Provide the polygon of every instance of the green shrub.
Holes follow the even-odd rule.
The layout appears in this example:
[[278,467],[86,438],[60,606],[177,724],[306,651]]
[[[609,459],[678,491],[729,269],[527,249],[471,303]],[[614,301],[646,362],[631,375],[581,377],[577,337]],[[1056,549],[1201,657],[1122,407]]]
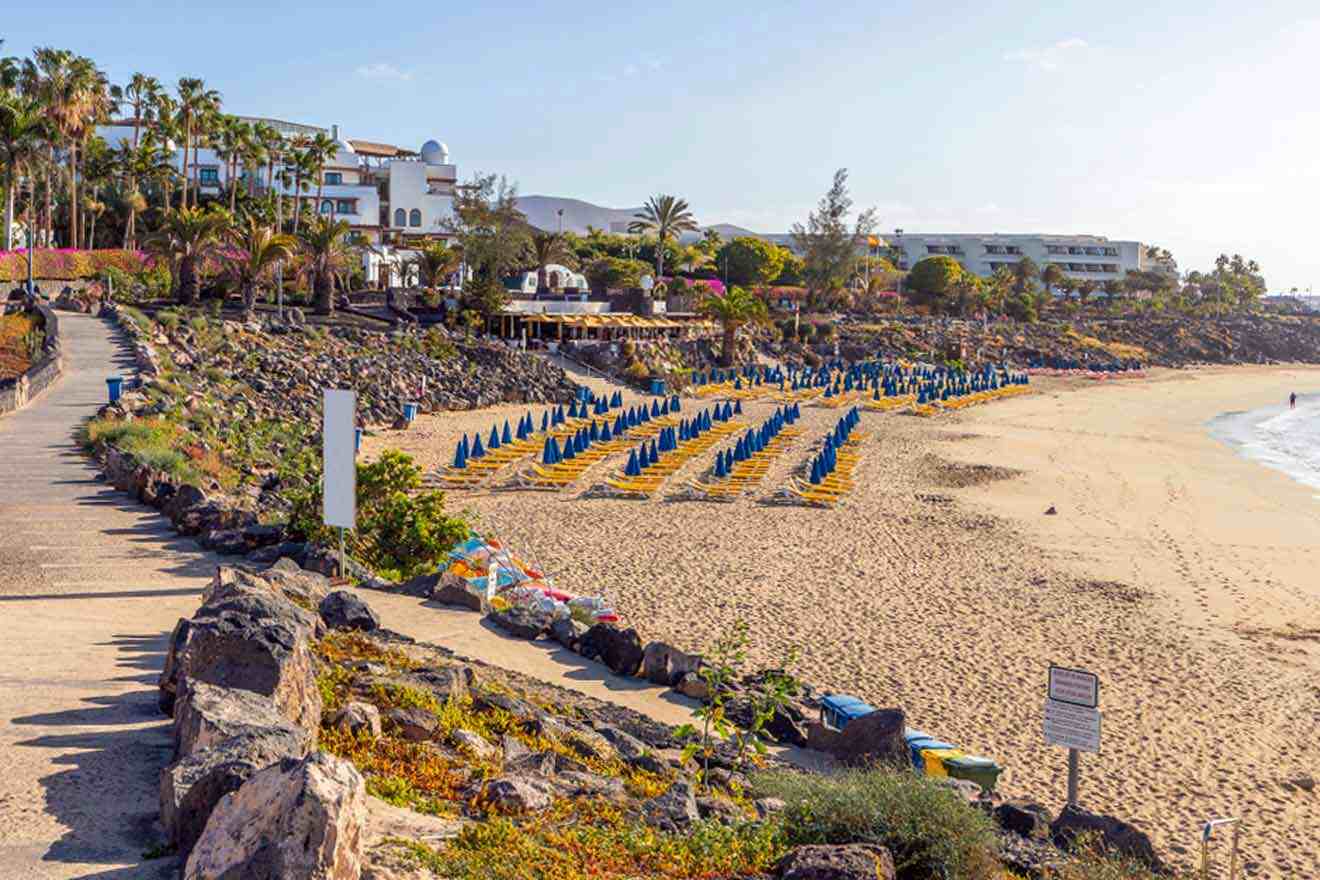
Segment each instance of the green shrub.
[[171,309],[165,309],[157,313],[156,320],[163,327],[172,332],[177,330],[181,323],[181,317],[179,313]]
[[141,463],[165,472],[184,482],[200,483],[203,477],[186,456],[175,448],[180,429],[166,421],[155,419],[143,419],[131,421],[121,421],[106,419],[95,419],[88,423],[81,433],[85,445],[90,448],[100,445],[112,446],[130,454]]
[[[383,575],[404,579],[435,570],[450,549],[469,535],[470,527],[466,519],[446,514],[444,507],[444,493],[436,491],[420,491],[421,471],[406,454],[390,449],[373,463],[357,466],[357,526],[346,538],[352,555]],[[308,539],[333,546],[338,540],[337,532],[322,523],[322,490],[316,485],[292,493],[291,528]]]
[[966,803],[961,796],[907,770],[884,768],[846,771],[826,776],[783,771],[760,774],[752,780],[757,795],[778,797],[785,802],[784,829],[790,845],[866,843],[882,845],[893,854],[898,880],[927,880],[935,877],[950,880],[988,880],[1002,876],[995,855],[995,840],[990,819]]
[[422,351],[430,358],[440,361],[450,360],[458,356],[458,350],[442,331],[434,326],[426,331],[421,340]]

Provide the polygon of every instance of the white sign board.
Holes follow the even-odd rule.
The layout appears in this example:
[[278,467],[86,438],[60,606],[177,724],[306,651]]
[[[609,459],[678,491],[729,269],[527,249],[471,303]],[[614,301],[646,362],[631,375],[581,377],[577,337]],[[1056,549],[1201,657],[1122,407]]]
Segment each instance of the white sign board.
[[1054,701],[1092,708],[1098,708],[1099,677],[1090,672],[1051,665],[1049,669],[1048,686],[1048,698]]
[[1100,749],[1101,733],[1101,712],[1093,708],[1047,699],[1045,705],[1044,736],[1047,744],[1088,752],[1098,753]]
[[323,422],[323,522],[327,525],[350,529],[355,528],[356,486],[355,392],[348,390],[326,389],[324,393]]

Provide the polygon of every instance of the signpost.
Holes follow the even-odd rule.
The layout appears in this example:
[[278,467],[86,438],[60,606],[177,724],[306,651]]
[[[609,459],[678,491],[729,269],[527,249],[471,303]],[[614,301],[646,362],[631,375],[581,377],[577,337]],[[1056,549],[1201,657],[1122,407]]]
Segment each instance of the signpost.
[[1098,709],[1099,680],[1097,675],[1086,671],[1050,665],[1044,715],[1044,736],[1047,744],[1069,748],[1068,763],[1067,803],[1077,807],[1079,775],[1079,755],[1081,751],[1096,753],[1100,752],[1101,732],[1101,714]]
[[340,528],[340,577],[347,577],[344,530],[355,528],[356,500],[356,448],[355,414],[356,396],[352,390],[325,389],[324,394],[323,419],[323,523]]

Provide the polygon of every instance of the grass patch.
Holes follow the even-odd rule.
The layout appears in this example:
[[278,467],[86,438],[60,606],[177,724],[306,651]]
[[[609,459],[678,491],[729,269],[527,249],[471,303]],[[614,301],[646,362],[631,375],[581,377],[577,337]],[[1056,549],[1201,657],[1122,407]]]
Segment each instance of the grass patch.
[[449,756],[427,743],[413,742],[386,735],[374,738],[364,733],[354,734],[323,726],[319,735],[319,748],[352,762],[367,780],[369,790],[396,805],[431,814],[451,813],[464,799],[464,790],[470,779],[467,762]]
[[141,463],[162,471],[184,482],[201,483],[201,473],[186,455],[176,448],[180,435],[179,426],[162,419],[142,419],[131,421],[95,419],[89,422],[80,433],[85,446],[91,448],[101,445],[110,445],[130,454]]
[[327,634],[316,646],[316,652],[324,660],[332,664],[341,664],[363,661],[380,663],[396,671],[411,671],[420,668],[421,664],[414,660],[405,653],[396,649],[383,647],[360,633],[349,631],[338,631]]
[[25,372],[30,366],[34,354],[32,341],[42,334],[41,324],[35,316],[22,313],[0,316],[0,379],[16,377]]
[[991,820],[962,800],[957,794],[909,771],[877,768],[842,772],[825,776],[780,771],[756,775],[752,784],[758,796],[775,796],[785,801],[784,832],[789,844],[873,843],[886,847],[892,853],[899,880],[925,880],[934,876],[951,880],[998,880],[1003,871],[995,856],[995,840]]
[[670,880],[757,875],[766,872],[785,851],[783,839],[775,825],[699,823],[684,835],[668,834],[653,829],[609,804],[581,800],[561,802],[530,820],[498,817],[467,827],[440,850],[414,842],[401,843],[415,863],[448,880],[490,880],[494,878],[554,878],[558,880],[618,880],[640,877]]

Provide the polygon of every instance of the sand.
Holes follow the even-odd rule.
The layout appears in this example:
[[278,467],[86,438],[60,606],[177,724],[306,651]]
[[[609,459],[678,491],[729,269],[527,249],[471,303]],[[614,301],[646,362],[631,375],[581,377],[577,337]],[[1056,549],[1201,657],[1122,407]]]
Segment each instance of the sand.
[[[772,469],[761,491],[733,504],[578,497],[594,478],[565,493],[483,491],[451,495],[451,506],[472,511],[482,525],[543,565],[567,591],[604,593],[645,636],[700,650],[740,619],[752,626],[751,667],[778,664],[796,647],[796,672],[813,683],[907,710],[911,724],[1006,765],[1001,790],[1060,808],[1064,799],[1065,752],[1044,745],[1041,730],[1046,671],[1050,662],[1090,669],[1102,677],[1103,753],[1083,758],[1082,804],[1133,820],[1176,861],[1187,865],[1198,850],[1200,822],[1211,816],[1242,815],[1245,851],[1254,877],[1310,876],[1320,871],[1320,798],[1292,781],[1315,773],[1320,615],[1311,571],[1320,535],[1320,507],[1307,488],[1240,457],[1206,433],[1205,422],[1224,411],[1254,408],[1320,386],[1320,370],[1228,368],[1172,372],[1106,383],[1045,381],[1034,395],[932,419],[866,413],[862,427],[873,432],[857,474],[864,486],[837,510],[767,505],[764,500],[807,455],[805,438]],[[364,452],[403,447],[431,467],[447,460],[459,435],[525,410],[513,407],[424,418],[411,430],[367,437]],[[838,412],[808,406],[802,425],[816,439],[838,418]],[[749,405],[746,420],[759,422],[772,408]],[[622,467],[620,459],[603,463],[592,476]]]

